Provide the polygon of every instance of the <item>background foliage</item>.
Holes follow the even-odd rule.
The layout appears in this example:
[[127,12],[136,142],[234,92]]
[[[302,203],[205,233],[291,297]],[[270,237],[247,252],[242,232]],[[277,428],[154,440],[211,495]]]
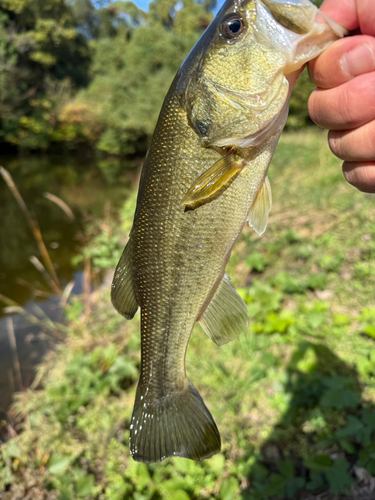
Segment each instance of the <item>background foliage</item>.
[[[89,0],[1,0],[0,5],[0,141],[21,149],[51,149],[60,144],[72,148],[84,144],[114,155],[144,155],[163,100],[174,76],[185,57],[211,20],[215,0],[153,0],[146,13],[130,1],[96,2]],[[299,127],[308,124],[306,101],[313,87],[305,73],[298,84],[291,105],[291,115],[288,122],[289,127]]]
[[130,1],[103,2],[99,8],[95,8],[91,0],[76,0],[70,3],[65,0],[1,0],[0,10],[0,140],[22,148],[44,149],[61,142],[73,147],[81,142],[92,145],[110,154],[143,154],[153,130],[162,101],[175,74],[187,53],[211,20],[211,2],[157,0],[152,2],[147,14]]

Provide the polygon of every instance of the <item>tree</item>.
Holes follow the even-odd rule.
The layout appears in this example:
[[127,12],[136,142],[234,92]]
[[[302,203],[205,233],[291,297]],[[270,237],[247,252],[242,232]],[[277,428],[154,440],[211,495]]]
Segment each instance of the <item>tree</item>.
[[[85,142],[107,153],[119,155],[144,154],[150,141],[162,103],[175,74],[189,51],[211,21],[215,0],[152,0],[146,13],[129,0],[1,0],[0,7],[0,141],[31,149],[46,148],[56,142],[63,142],[73,147],[79,142]],[[291,111],[287,126],[300,127],[309,123],[306,102],[313,86],[305,72],[295,87],[290,106]]]
[[62,0],[2,0],[0,7],[0,86],[2,92],[0,98],[0,140],[27,147],[47,146],[55,134],[56,108],[61,100],[69,94],[72,87],[86,85],[88,80],[89,51],[87,41],[77,30],[71,8]]
[[87,90],[81,92],[77,98],[77,103],[84,103],[94,110],[103,128],[98,144],[99,149],[114,154],[144,153],[154,129],[161,105],[176,72],[187,54],[212,19],[212,14],[209,10],[210,3],[205,4],[192,0],[185,0],[181,3],[175,0],[154,0],[150,5],[147,13],[139,9],[130,1],[117,1],[110,4],[109,8],[111,15],[111,29],[106,29],[106,34],[93,42],[94,55],[92,68],[93,78]]

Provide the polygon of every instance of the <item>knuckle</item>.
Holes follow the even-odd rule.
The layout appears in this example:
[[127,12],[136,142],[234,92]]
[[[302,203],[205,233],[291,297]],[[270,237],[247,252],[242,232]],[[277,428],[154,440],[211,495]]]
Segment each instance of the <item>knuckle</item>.
[[322,113],[324,110],[324,101],[322,93],[319,89],[315,89],[310,96],[308,102],[308,110],[311,118],[316,124],[324,127],[325,123]]
[[347,124],[348,128],[350,128],[351,124],[355,122],[356,119],[357,107],[355,104],[357,100],[357,95],[353,88],[349,85],[343,85],[341,91],[342,92],[338,92],[337,99],[337,104],[340,110],[341,118],[341,122]]
[[348,129],[353,124],[357,125],[360,123],[366,122],[375,117],[375,95],[374,90],[375,78],[375,74],[367,74],[360,77],[356,78],[346,85],[342,85],[341,100],[341,104],[343,115],[343,117],[348,125]]
[[341,133],[336,131],[330,131],[328,137],[328,142],[330,149],[334,155],[343,160],[349,160],[348,155],[346,142]]

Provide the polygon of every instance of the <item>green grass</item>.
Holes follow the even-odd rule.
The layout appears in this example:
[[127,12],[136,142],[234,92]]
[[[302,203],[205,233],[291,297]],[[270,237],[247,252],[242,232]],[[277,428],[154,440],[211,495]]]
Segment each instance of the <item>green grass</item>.
[[219,348],[213,344],[198,326],[194,330],[187,354],[187,372],[210,408],[221,432],[223,445],[221,453],[201,463],[180,459],[169,459],[160,464],[145,466],[129,459],[128,436],[139,365],[139,342],[138,317],[127,323],[109,306],[108,292],[98,292],[91,317],[79,316],[82,306],[79,299],[69,306],[71,333],[67,343],[49,355],[39,371],[45,389],[34,389],[18,395],[13,410],[24,422],[24,431],[1,447],[0,484],[7,489],[3,499],[21,498],[31,491],[35,498],[55,499],[142,500],[154,499],[179,500],[207,498],[255,500],[312,498],[324,491],[333,499],[352,491],[359,496],[359,470],[375,476],[375,298],[375,208],[371,196],[357,192],[344,181],[339,161],[330,154],[323,133],[310,131],[282,136],[270,173],[274,203],[267,231],[261,239],[248,227],[240,237],[228,267],[228,272],[248,306],[251,320],[248,332],[230,344]]

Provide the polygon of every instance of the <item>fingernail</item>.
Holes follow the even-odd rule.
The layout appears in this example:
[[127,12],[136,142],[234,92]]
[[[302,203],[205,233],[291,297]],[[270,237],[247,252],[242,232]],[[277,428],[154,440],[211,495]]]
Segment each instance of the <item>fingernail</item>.
[[340,62],[342,69],[348,76],[353,77],[373,71],[375,68],[375,59],[374,54],[371,48],[367,45],[363,44],[358,46],[349,52],[343,55]]

